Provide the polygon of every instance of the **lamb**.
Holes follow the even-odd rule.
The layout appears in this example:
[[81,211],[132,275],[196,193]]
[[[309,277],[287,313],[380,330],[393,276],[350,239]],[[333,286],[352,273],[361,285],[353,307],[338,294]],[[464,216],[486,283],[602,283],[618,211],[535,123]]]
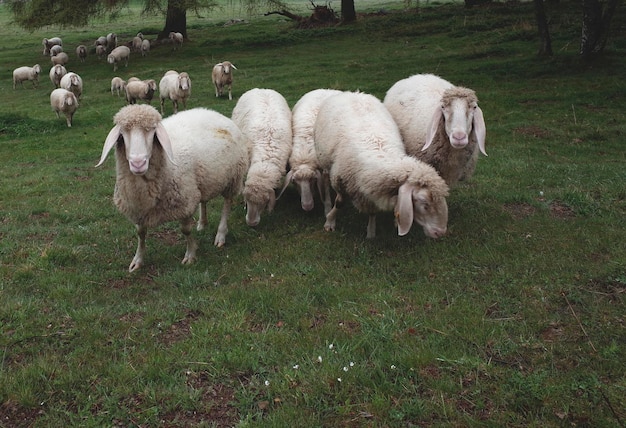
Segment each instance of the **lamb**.
[[63,52],[63,47],[60,45],[55,45],[51,47],[49,51],[49,56],[54,56],[62,52]]
[[130,54],[130,49],[126,46],[119,46],[114,48],[111,52],[107,57],[107,62],[114,65],[113,71],[115,72],[117,69],[117,64],[123,61],[125,62],[125,66],[127,67]]
[[111,83],[111,94],[114,95],[114,92],[117,91],[117,94],[119,98],[121,92],[125,92],[127,83],[122,79],[121,78],[116,76],[116,77],[112,78]]
[[69,61],[69,57],[66,52],[61,52],[56,55],[51,57],[52,66],[53,65],[57,65],[58,64],[63,65],[65,66]]
[[127,81],[126,87],[126,99],[129,104],[135,104],[139,99],[147,101],[149,105],[157,88],[155,80],[151,79],[145,80],[144,81],[138,80],[131,80],[132,78]]
[[51,81],[55,87],[55,88],[59,88],[61,79],[67,72],[66,68],[62,65],[58,64],[53,66],[50,70],[49,75]]
[[244,175],[249,163],[248,142],[236,125],[228,118],[214,111],[202,108],[188,110],[162,120],[157,110],[149,105],[130,105],[122,108],[114,117],[114,124],[105,141],[98,166],[103,164],[109,152],[115,147],[117,176],[114,194],[114,204],[136,226],[138,238],[137,250],[129,266],[130,273],[136,270],[144,264],[146,229],[170,221],[179,220],[187,242],[186,253],[181,263],[190,264],[195,260],[197,244],[191,234],[194,213],[199,205],[200,213],[197,229],[202,230],[207,225],[206,202],[221,194],[224,200],[220,221],[213,245],[220,247],[225,244],[228,231],[227,222],[233,200],[242,191]]
[[13,74],[13,89],[16,89],[16,84],[19,83],[23,86],[23,81],[33,81],[33,88],[36,88],[38,85],[38,79],[41,72],[41,68],[39,64],[36,64],[32,67],[24,66],[14,69]]
[[166,99],[172,100],[174,113],[178,113],[178,104],[181,100],[185,109],[186,107],[186,102],[191,94],[191,81],[187,72],[179,73],[173,70],[169,70],[160,81],[159,86],[161,114],[164,114],[164,104]]
[[477,97],[473,90],[457,86],[437,76],[430,74],[419,74],[399,81],[390,88],[385,97],[384,103],[398,125],[406,147],[407,153],[433,166],[450,187],[460,181],[470,179],[474,172],[480,151],[486,157],[485,146],[486,128],[482,111],[478,105]]
[[255,226],[259,224],[262,211],[266,208],[271,212],[276,202],[275,189],[279,187],[283,176],[285,175],[287,162],[292,148],[292,136],[291,111],[284,97],[279,93],[271,89],[263,89],[255,88],[244,93],[238,101],[232,112],[232,118],[251,142],[251,162],[244,188],[243,194],[247,209],[246,216],[246,221],[249,226]]
[[151,44],[149,40],[145,39],[143,40],[142,41],[141,46],[140,48],[142,56],[147,56],[147,55],[150,50]]
[[351,200],[358,211],[368,213],[367,238],[374,238],[376,234],[376,213],[394,210],[399,236],[407,235],[414,221],[422,226],[425,234],[434,239],[446,234],[448,215],[447,202],[448,186],[432,167],[406,154],[398,127],[380,100],[369,94],[357,92],[345,92],[327,98],[320,107],[314,130],[315,147],[320,166],[328,175],[332,187],[337,193],[333,208],[327,213],[324,228],[328,231],[335,230],[338,210],[347,196]]
[[53,37],[49,39],[48,38],[44,38],[42,42],[44,48],[43,51],[43,55],[48,56],[50,55],[50,50],[53,46],[58,45],[62,46],[62,39],[58,37]]
[[231,71],[231,68],[236,70],[237,68],[229,61],[224,61],[217,64],[213,67],[212,74],[212,79],[215,89],[216,97],[219,97],[223,95],[224,86],[228,86],[229,100],[232,100],[232,89],[233,75]]
[[50,96],[50,103],[53,110],[54,110],[58,119],[60,116],[59,112],[63,112],[66,118],[67,127],[72,127],[72,122],[73,116],[79,105],[78,101],[75,95],[71,91],[61,88],[57,89],[53,90]]
[[184,37],[182,33],[178,32],[170,32],[169,34],[169,38],[173,44],[173,50],[175,50],[181,47],[183,43]]
[[83,89],[83,82],[81,77],[77,74],[73,72],[69,72],[61,78],[60,85],[61,88],[71,91],[75,95],[77,99],[80,99]]
[[318,191],[322,196],[322,179],[314,144],[313,134],[315,122],[321,103],[328,97],[341,93],[341,91],[329,89],[317,89],[304,94],[292,109],[293,148],[288,162],[289,168],[283,188],[283,192],[289,183],[293,182],[296,186],[300,195],[302,210],[309,211],[314,208],[313,188],[317,184]]
[[81,62],[85,62],[88,53],[87,51],[87,47],[84,45],[78,45],[76,48],[76,54],[79,59]]

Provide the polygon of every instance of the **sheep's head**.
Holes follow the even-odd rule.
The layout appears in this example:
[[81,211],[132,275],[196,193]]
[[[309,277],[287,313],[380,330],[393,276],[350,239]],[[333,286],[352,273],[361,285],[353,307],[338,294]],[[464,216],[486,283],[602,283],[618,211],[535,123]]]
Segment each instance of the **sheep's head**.
[[102,165],[111,149],[118,143],[123,143],[126,157],[130,171],[136,175],[144,175],[148,170],[155,139],[157,139],[169,160],[174,163],[171,143],[168,135],[161,122],[161,116],[157,110],[151,106],[143,104],[144,105],[128,105],[119,110],[113,119],[115,124],[106,138],[100,160],[96,167]]
[[179,74],[178,78],[179,88],[184,91],[187,91],[191,89],[191,81],[188,73],[187,72],[183,72]]
[[248,172],[248,177],[244,186],[243,195],[246,205],[246,221],[249,226],[254,226],[259,225],[261,214],[266,208],[269,213],[275,207],[276,199],[274,189],[279,184],[276,183],[272,173],[268,171],[267,165],[261,162],[252,165]]
[[41,68],[39,64],[36,64],[35,66],[34,64],[33,71],[37,77],[41,72]]
[[308,211],[312,210],[314,207],[314,203],[313,190],[316,184],[321,197],[322,190],[321,189],[321,172],[307,165],[299,165],[299,166],[289,171],[286,176],[283,188],[279,196],[280,197],[288,185],[292,182],[296,187],[301,199],[301,206],[303,210]]
[[442,121],[450,144],[454,149],[461,149],[466,147],[470,141],[471,135],[473,132],[478,143],[481,152],[486,156],[485,147],[485,143],[486,129],[483,116],[482,111],[478,105],[478,101],[474,91],[470,89],[461,87],[454,87],[445,91],[442,96],[440,108],[434,112],[426,142],[422,149],[425,150],[430,146],[436,137]]

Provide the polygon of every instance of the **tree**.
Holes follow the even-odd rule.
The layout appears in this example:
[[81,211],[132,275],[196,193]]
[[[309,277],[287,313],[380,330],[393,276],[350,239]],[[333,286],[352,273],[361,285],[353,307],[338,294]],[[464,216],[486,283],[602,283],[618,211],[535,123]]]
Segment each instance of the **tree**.
[[605,2],[598,0],[583,0],[583,12],[580,54],[585,60],[600,53],[604,50],[609,34],[610,23],[619,2],[619,0],[609,0]]
[[546,17],[543,0],[534,0],[535,13],[537,21],[538,28],[540,39],[540,46],[538,54],[541,56],[552,56],[553,52],[552,53],[551,40],[548,24]]

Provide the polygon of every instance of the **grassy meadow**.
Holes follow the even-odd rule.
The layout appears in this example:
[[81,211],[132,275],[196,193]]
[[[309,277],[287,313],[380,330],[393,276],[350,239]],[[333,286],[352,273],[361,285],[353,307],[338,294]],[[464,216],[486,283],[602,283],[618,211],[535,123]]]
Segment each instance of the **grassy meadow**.
[[[474,427],[623,427],[626,422],[626,161],[624,145],[626,130],[626,15],[622,6],[617,11],[605,55],[592,63],[582,64],[577,56],[580,34],[580,8],[568,1],[549,5],[555,57],[540,59],[532,3],[506,3],[467,9],[460,5],[424,3],[420,13],[401,13],[402,4],[357,3],[358,13],[388,9],[395,13],[362,15],[355,25],[302,31],[279,15],[248,17],[237,3],[188,20],[189,39],[178,52],[157,44],[145,59],[136,54],[116,72],[93,54],[94,38],[114,30],[126,42],[140,30],[150,39],[163,27],[163,17],[140,17],[137,7],[123,11],[114,22],[99,18],[88,28],[51,27],[31,32],[13,26],[7,6],[0,3],[0,90],[3,94],[0,117],[0,427]],[[148,231],[146,265],[130,275],[127,270],[136,248],[135,227],[113,206],[114,158],[95,168],[114,115],[126,102],[109,92],[112,76],[159,79],[169,68],[190,73],[193,93],[187,108],[204,106],[229,116],[240,94],[256,86],[276,89],[293,105],[306,92],[321,87],[369,92],[381,98],[395,81],[419,72],[431,72],[476,91],[487,123],[487,157],[481,156],[473,179],[452,189],[449,199],[449,234],[440,240],[428,239],[417,225],[407,236],[397,237],[391,213],[378,215],[377,239],[365,240],[367,218],[347,205],[338,218],[336,232],[326,233],[321,203],[311,212],[301,211],[297,192],[291,187],[256,229],[246,226],[243,204],[238,203],[231,214],[226,247],[212,246],[222,201],[212,200],[208,227],[199,237],[198,261],[189,267],[180,264],[186,248],[176,222]],[[42,56],[41,38],[59,35],[71,57],[67,68],[83,76],[85,90],[71,129],[50,109],[49,59]],[[215,98],[209,75],[214,63],[227,59],[236,65],[233,100]],[[37,63],[43,67],[38,88],[12,88],[12,69]],[[73,49],[82,42],[92,49],[85,63],[78,62]],[[242,25],[222,26],[229,18],[246,18]]]

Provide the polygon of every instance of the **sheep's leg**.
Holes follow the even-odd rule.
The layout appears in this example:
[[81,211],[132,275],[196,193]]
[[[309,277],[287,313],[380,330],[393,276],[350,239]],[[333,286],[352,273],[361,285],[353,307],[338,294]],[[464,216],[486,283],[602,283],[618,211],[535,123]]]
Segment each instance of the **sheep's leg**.
[[228,90],[229,96],[229,100],[232,100],[232,85],[229,85]]
[[201,202],[200,204],[199,202],[199,217],[197,225],[197,231],[201,231],[208,225],[208,221],[206,208],[206,204],[205,202]]
[[367,233],[366,238],[370,239],[375,238],[376,234],[376,215],[374,214],[370,214],[369,217],[367,228]]
[[325,171],[322,175],[322,183],[321,187],[324,193],[323,197],[324,211],[325,215],[329,215],[328,214],[332,208],[331,193],[330,189],[329,176]]
[[196,257],[197,244],[191,232],[193,227],[194,222],[193,217],[191,217],[181,220],[181,232],[185,235],[187,243],[186,252],[181,264],[191,264],[195,261]]
[[216,235],[214,245],[218,247],[222,247],[226,241],[226,236],[228,232],[227,221],[230,214],[231,209],[232,205],[232,198],[225,197],[220,221]]
[[335,200],[335,203],[333,207],[326,216],[326,221],[323,228],[327,231],[334,231],[336,226],[336,217],[340,208],[343,204],[343,200],[341,194],[337,193]]
[[138,243],[135,255],[129,266],[129,272],[132,272],[138,269],[142,266],[146,248],[145,241],[147,230],[145,226],[136,224],[136,227],[138,239]]

